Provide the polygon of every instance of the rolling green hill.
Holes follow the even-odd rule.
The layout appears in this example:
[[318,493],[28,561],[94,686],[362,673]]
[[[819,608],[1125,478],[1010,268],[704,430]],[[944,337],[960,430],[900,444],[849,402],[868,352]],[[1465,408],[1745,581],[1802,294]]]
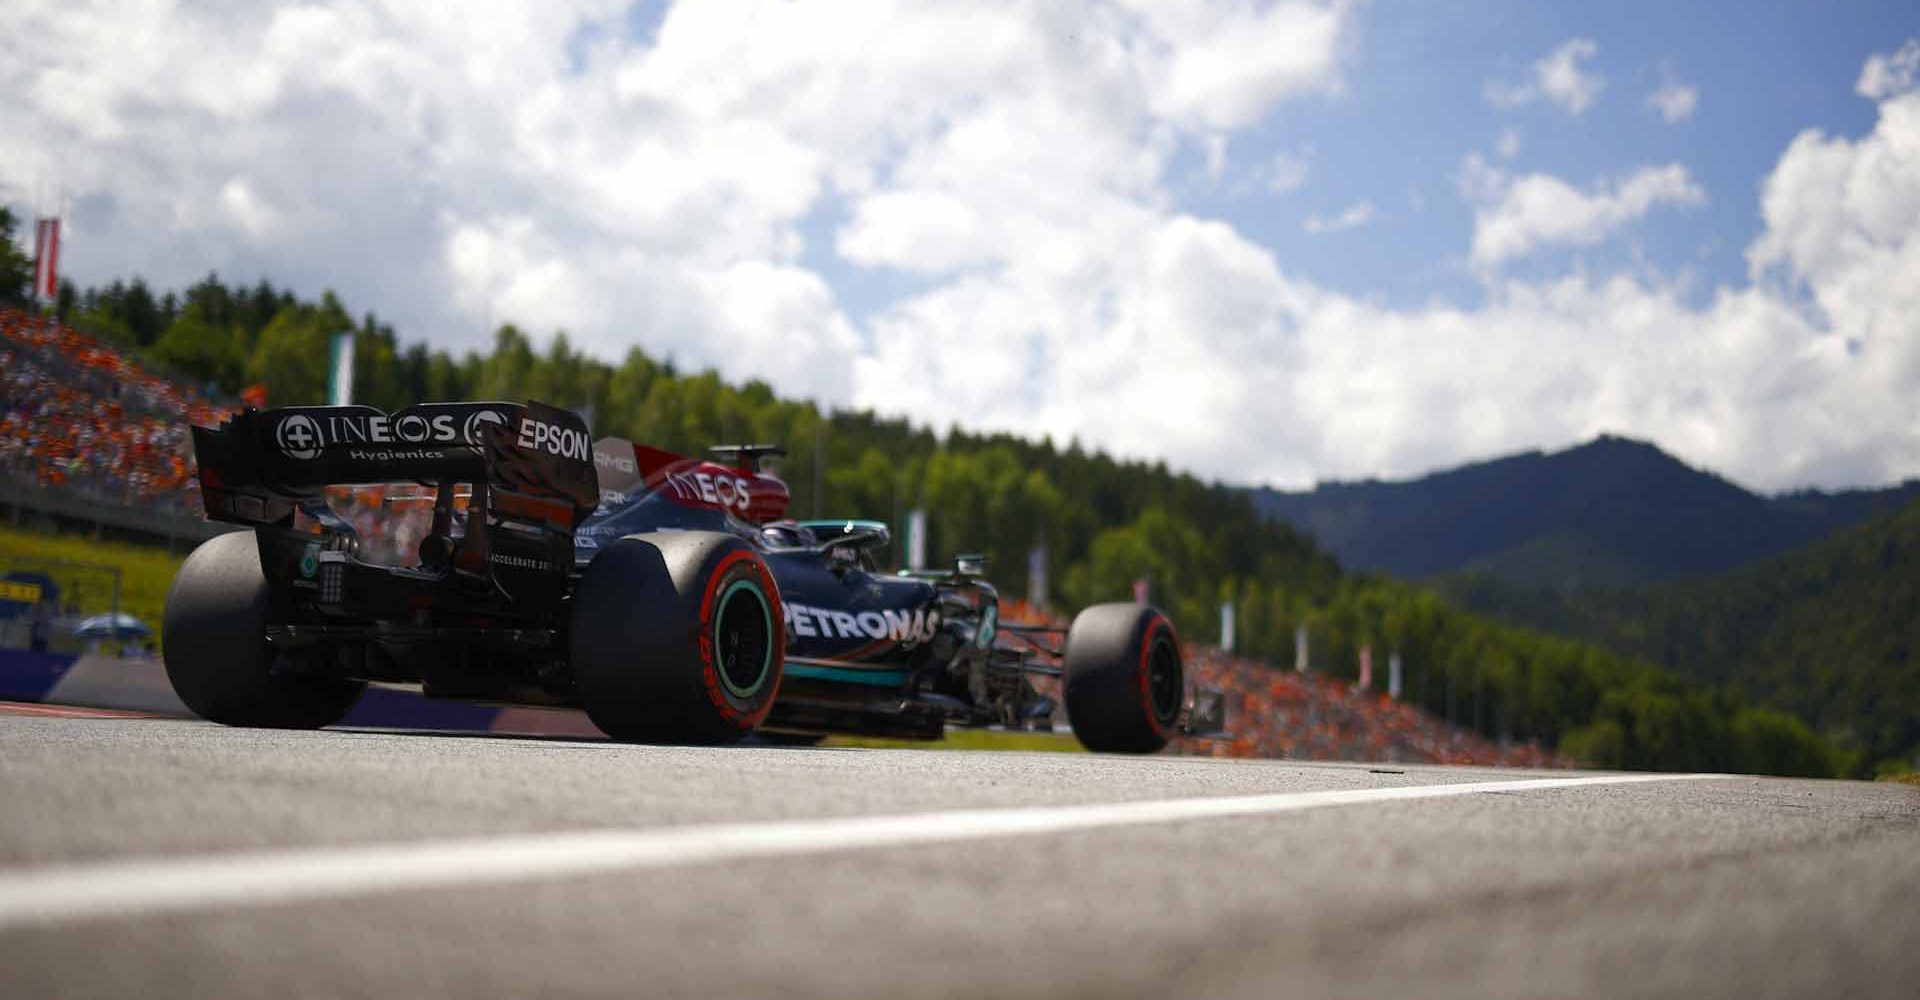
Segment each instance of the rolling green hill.
[[1902,761],[1912,766],[1920,752],[1920,501],[1789,552],[1718,576],[1617,590],[1595,590],[1573,594],[1516,586],[1486,575],[1467,575],[1446,582],[1442,588],[1461,602],[1511,621],[1595,641],[1621,654],[1655,660],[1698,682],[1715,685],[1800,716],[1843,749],[1860,755],[1864,763]]

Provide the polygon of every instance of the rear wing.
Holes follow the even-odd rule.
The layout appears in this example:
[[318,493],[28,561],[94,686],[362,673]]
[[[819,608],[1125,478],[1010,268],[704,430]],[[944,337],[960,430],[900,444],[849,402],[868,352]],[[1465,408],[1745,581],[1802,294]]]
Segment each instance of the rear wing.
[[588,430],[578,415],[541,403],[470,402],[417,404],[389,414],[368,406],[294,407],[243,411],[216,428],[193,427],[194,446],[208,518],[250,525],[291,525],[294,510],[319,498],[325,486],[416,482],[438,486],[467,482],[492,495],[487,505],[570,529],[594,509],[599,493]]

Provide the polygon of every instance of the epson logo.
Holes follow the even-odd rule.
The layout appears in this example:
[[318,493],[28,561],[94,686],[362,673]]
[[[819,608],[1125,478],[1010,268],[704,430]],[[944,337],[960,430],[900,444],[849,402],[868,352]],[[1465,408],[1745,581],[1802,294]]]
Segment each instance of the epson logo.
[[940,616],[937,611],[916,610],[911,612],[899,610],[852,612],[823,610],[789,602],[785,604],[788,624],[795,636],[811,638],[882,639],[911,645],[930,640],[939,626]]
[[523,417],[521,423],[517,444],[520,448],[547,453],[584,462],[591,460],[591,444],[586,433],[580,430],[562,427]]
[[677,498],[683,500],[699,500],[711,505],[745,511],[749,508],[751,498],[749,481],[743,478],[701,471],[688,472],[667,472],[666,482],[673,490]]
[[[296,413],[283,416],[275,428],[275,441],[284,455],[302,461],[317,458],[328,446],[445,445],[477,443],[478,428],[483,422],[505,423],[505,416],[495,411],[483,410],[470,415],[462,427],[456,428],[453,415],[443,413],[429,416],[406,414],[397,419],[383,414],[360,414]],[[357,451],[352,457],[363,460],[396,457],[429,457],[416,452],[403,456]]]

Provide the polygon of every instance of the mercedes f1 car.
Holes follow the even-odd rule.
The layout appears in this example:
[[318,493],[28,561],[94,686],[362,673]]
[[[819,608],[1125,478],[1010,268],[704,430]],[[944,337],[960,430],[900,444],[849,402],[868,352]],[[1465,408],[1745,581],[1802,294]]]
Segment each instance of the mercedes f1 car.
[[[789,521],[787,487],[761,464],[781,449],[757,445],[714,448],[715,460],[697,460],[613,438],[594,441],[578,415],[534,402],[420,404],[389,414],[363,405],[246,410],[216,428],[193,429],[200,483],[208,517],[251,528],[221,535],[194,550],[174,582],[165,608],[164,665],[178,696],[199,715],[229,725],[312,729],[341,721],[368,683],[417,684],[426,696],[579,708],[614,739],[656,743],[812,742],[832,732],[937,739],[949,725],[1051,728],[1058,692],[1074,734],[1090,750],[1149,754],[1181,732],[1219,728],[1218,694],[1188,691],[1175,628],[1161,611],[1132,603],[1091,606],[1063,629],[1005,624],[978,557],[959,557],[951,571],[883,574],[876,564],[889,530],[876,520]],[[433,490],[431,523],[406,566],[366,558],[355,526],[326,505],[326,486],[411,482]]]

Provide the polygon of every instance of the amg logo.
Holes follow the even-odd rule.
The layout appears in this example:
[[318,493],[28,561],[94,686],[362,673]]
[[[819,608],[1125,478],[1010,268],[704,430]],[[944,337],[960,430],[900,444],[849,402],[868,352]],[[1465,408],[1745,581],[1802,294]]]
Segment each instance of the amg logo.
[[939,626],[940,616],[937,611],[892,609],[856,613],[818,609],[790,602],[785,605],[789,625],[796,636],[813,638],[888,639],[908,646],[930,640]]
[[609,468],[619,472],[631,475],[637,473],[637,465],[633,458],[599,451],[594,451],[594,459],[596,466],[605,469]]
[[489,554],[490,562],[516,568],[536,570],[548,569],[547,564],[537,559],[510,555],[493,552]]
[[560,427],[530,418],[522,418],[517,445],[522,448],[551,454],[584,462],[592,460],[591,444],[586,433],[580,430]]

